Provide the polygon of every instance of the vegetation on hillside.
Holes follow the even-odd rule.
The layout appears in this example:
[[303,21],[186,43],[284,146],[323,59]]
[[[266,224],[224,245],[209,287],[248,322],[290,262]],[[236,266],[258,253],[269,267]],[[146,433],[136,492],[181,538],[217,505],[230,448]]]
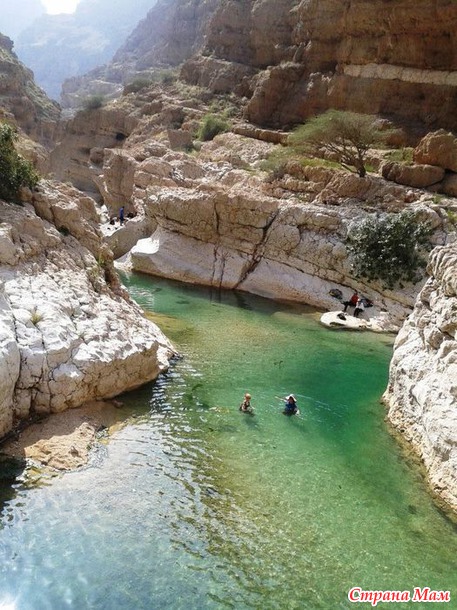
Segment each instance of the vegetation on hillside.
[[353,228],[349,233],[347,243],[352,262],[352,268],[356,275],[371,280],[381,280],[388,288],[393,289],[395,285],[404,281],[414,282],[419,279],[419,270],[425,266],[425,260],[423,256],[424,249],[428,246],[431,229],[428,223],[419,221],[414,213],[410,211],[404,211],[400,213],[382,216],[377,215],[367,218]]
[[85,99],[83,102],[83,106],[84,110],[93,110],[98,109],[104,106],[106,100],[104,95],[100,94],[93,94]]
[[197,135],[198,139],[202,141],[209,141],[213,139],[217,135],[225,132],[230,129],[230,125],[228,121],[222,115],[218,115],[210,113],[204,116],[201,122]]
[[387,136],[393,131],[382,129],[376,117],[347,111],[330,110],[325,113],[311,119],[297,128],[289,138],[289,144],[293,150],[307,156],[318,156],[337,161],[343,167],[351,171],[356,171],[361,178],[367,174],[367,154],[370,149],[384,142]]
[[24,186],[31,188],[35,187],[39,180],[39,176],[30,162],[24,159],[15,149],[15,142],[18,138],[17,130],[8,123],[0,123],[0,198],[9,201],[17,202],[20,188]]

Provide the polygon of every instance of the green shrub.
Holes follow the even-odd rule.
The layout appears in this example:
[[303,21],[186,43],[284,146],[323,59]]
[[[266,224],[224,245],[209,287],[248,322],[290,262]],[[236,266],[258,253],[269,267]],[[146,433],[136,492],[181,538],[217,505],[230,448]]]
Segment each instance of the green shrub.
[[212,140],[215,136],[221,133],[228,131],[230,128],[229,122],[223,117],[219,115],[211,114],[206,114],[203,118],[198,131],[197,137],[202,141],[208,141]]
[[132,93],[136,93],[145,88],[150,87],[153,83],[152,79],[143,77],[138,77],[131,82],[125,85],[124,90],[124,94]]
[[95,94],[86,98],[83,103],[83,108],[86,110],[93,110],[101,108],[104,104],[105,102],[105,98],[103,95],[99,94]]
[[18,202],[19,189],[24,186],[34,188],[39,181],[39,177],[32,164],[17,153],[14,144],[18,137],[16,129],[12,126],[6,123],[0,123],[0,198],[9,201]]
[[352,257],[352,268],[356,275],[371,280],[381,280],[385,286],[391,289],[398,283],[403,281],[414,282],[419,279],[418,270],[426,264],[422,254],[425,246],[429,244],[429,240],[432,230],[428,223],[418,221],[414,213],[409,211],[405,211],[398,214],[367,218],[350,231],[348,238],[348,249]]

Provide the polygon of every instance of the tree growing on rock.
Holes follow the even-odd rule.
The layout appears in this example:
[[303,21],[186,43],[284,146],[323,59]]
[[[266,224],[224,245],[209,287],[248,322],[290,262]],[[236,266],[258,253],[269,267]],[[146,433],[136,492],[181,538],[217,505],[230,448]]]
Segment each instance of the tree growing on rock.
[[311,119],[297,128],[289,138],[289,144],[298,151],[308,155],[320,156],[324,155],[339,162],[342,167],[351,171],[356,171],[361,178],[367,174],[366,163],[369,149],[382,143],[393,130],[385,130],[375,116],[365,115],[347,111],[330,110],[325,113]]
[[0,198],[9,201],[17,201],[18,197],[19,189],[24,186],[34,188],[39,181],[39,177],[31,163],[23,158],[15,149],[15,143],[18,138],[17,130],[11,125],[7,123],[0,123]]
[[419,221],[414,213],[410,211],[405,211],[398,214],[393,214],[382,216],[375,215],[365,219],[350,230],[347,239],[348,249],[352,259],[352,269],[356,275],[371,280],[381,280],[389,289],[393,289],[396,284],[403,281],[414,282],[419,279],[418,271],[425,266],[424,250],[429,246],[429,239],[432,232],[430,225],[426,222]]

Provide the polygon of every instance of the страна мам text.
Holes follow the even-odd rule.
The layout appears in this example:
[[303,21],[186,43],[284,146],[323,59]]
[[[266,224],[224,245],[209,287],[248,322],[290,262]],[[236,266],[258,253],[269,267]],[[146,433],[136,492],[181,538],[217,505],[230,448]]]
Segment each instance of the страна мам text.
[[378,603],[383,602],[399,603],[404,602],[420,602],[443,603],[449,603],[451,599],[450,591],[441,591],[433,590],[428,587],[415,587],[412,591],[376,590],[365,590],[360,587],[352,587],[348,593],[348,600],[353,603],[369,603],[374,608]]

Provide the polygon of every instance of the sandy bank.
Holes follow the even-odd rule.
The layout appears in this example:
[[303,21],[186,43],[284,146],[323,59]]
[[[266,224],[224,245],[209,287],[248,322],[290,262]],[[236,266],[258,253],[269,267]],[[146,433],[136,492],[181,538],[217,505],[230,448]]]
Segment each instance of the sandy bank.
[[74,470],[88,463],[91,448],[103,430],[114,426],[124,418],[120,409],[121,403],[114,401],[95,401],[86,404],[82,407],[51,415],[41,421],[31,425],[20,433],[17,438],[8,441],[0,448],[0,452],[7,455],[37,462],[46,467],[62,471]]

